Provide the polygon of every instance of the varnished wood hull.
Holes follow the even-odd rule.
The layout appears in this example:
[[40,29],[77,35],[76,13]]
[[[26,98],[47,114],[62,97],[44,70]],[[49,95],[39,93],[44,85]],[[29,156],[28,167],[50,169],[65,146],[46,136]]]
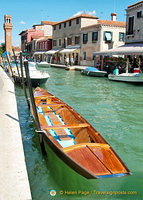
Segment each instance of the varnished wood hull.
[[118,177],[127,175],[131,174],[129,170],[121,160],[112,148],[96,130],[84,119],[74,110],[69,106],[60,100],[49,93],[40,88],[36,88],[34,92],[36,106],[37,106],[38,115],[41,127],[44,131],[43,137],[46,143],[47,143],[60,159],[61,159],[69,166],[78,173],[83,176],[87,178],[97,178]]

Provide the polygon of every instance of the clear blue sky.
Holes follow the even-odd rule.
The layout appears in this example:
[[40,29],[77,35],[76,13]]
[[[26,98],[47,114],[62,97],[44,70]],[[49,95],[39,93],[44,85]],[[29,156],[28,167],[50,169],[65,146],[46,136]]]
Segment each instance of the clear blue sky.
[[12,22],[13,26],[12,35],[12,42],[14,46],[19,45],[20,45],[20,38],[19,33],[23,30],[30,28],[32,28],[32,25],[36,24],[40,24],[42,20],[53,21],[60,21],[68,18],[79,12],[95,12],[95,14],[99,19],[103,19],[110,20],[110,16],[111,12],[116,12],[117,14],[117,20],[120,21],[126,21],[126,13],[125,8],[126,10],[127,6],[132,4],[138,2],[137,0],[85,0],[1,0],[0,3],[0,43],[4,41],[4,29],[3,31],[4,16],[5,14],[13,16],[12,17]]

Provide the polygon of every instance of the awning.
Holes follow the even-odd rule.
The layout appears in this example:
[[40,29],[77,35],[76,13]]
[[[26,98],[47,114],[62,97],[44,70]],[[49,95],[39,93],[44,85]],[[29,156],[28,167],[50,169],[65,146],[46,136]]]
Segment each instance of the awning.
[[107,41],[111,41],[112,40],[112,36],[111,33],[106,32],[105,34],[106,40]]
[[34,55],[38,55],[43,54],[46,52],[35,52]]
[[59,51],[61,50],[53,50],[55,49],[47,51],[46,50],[45,54],[49,54],[52,55],[58,52]]
[[110,49],[106,51],[94,52],[94,55],[103,55],[101,56],[110,55],[143,55],[143,44],[139,43],[136,43],[132,44],[127,44],[120,46],[116,48]]
[[79,49],[75,48],[73,49],[64,49],[59,52],[61,53],[72,53],[77,50]]

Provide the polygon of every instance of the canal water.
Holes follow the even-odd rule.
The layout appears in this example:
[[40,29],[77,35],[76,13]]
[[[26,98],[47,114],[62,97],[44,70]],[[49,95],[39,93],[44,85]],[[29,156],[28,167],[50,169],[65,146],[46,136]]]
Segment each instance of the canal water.
[[52,200],[50,199],[63,200],[89,200],[87,199],[96,200],[105,200],[109,199],[112,200],[116,199],[141,200],[143,199],[143,86],[138,86],[126,83],[112,82],[105,78],[88,77],[80,74],[80,72],[74,71],[67,71],[62,69],[53,68],[39,69],[47,72],[50,74],[50,79],[42,87],[68,104],[84,117],[107,141],[113,148],[125,163],[132,173],[132,175],[120,178],[98,179],[86,179],[75,172],[65,164],[47,147],[48,156],[44,157],[40,150],[39,142],[32,116],[28,110],[23,91],[20,86],[16,86],[15,90],[16,92],[21,129],[28,173],[33,200]]

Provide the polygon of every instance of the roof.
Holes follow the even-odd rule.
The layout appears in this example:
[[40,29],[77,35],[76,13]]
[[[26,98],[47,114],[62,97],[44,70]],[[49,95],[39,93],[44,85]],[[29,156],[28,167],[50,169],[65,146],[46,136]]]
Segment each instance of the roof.
[[23,30],[23,31],[18,34],[21,35],[27,31],[28,30]]
[[38,42],[45,41],[49,39],[52,39],[52,36],[42,36],[44,37],[40,37],[38,40]]
[[143,55],[143,43],[136,43],[132,44],[127,44],[120,46],[116,48],[110,49],[106,51],[94,52],[95,55]]
[[81,29],[84,29],[96,26],[103,25],[111,26],[124,27],[125,29],[126,25],[126,22],[117,21],[109,20],[97,20],[97,23],[95,24],[84,27]]
[[143,1],[140,1],[138,2],[128,6],[128,8],[130,8],[140,4],[143,3]]
[[117,26],[126,27],[126,22],[117,21],[109,20],[98,20],[98,24],[107,25],[113,26]]
[[98,19],[98,17],[88,14],[84,13],[83,14],[77,15],[62,21],[56,23],[55,25],[66,22],[72,20],[76,19],[77,18],[87,18],[94,19]]
[[48,21],[41,21],[41,24],[48,25],[54,25],[58,22]]

